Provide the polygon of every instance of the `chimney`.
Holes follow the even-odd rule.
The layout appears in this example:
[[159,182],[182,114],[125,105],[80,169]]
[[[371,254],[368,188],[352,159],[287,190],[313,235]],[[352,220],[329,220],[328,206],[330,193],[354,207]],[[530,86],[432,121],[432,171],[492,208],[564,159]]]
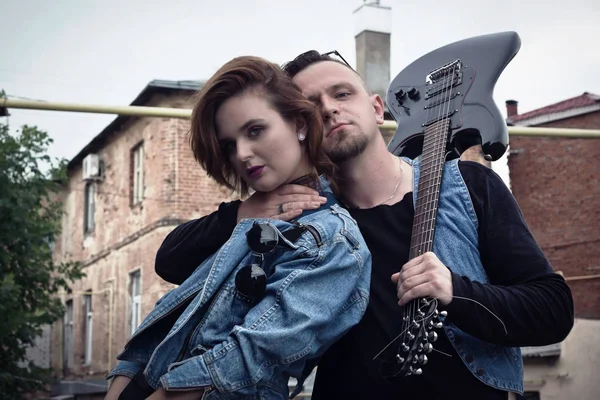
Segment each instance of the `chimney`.
[[365,0],[363,4],[354,11],[355,40],[356,48],[356,60],[357,72],[362,76],[366,83],[368,88],[374,93],[379,94],[385,102],[387,89],[390,82],[390,44],[392,21],[391,7],[382,6],[379,1]]
[[513,116],[518,115],[518,101],[514,100],[507,100],[506,102],[507,118],[511,118]]

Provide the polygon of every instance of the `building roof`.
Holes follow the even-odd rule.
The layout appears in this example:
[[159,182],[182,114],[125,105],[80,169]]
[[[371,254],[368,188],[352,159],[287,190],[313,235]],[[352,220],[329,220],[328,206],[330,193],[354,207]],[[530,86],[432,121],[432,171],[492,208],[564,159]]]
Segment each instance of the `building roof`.
[[[201,88],[204,82],[192,80],[175,81],[167,80],[152,80],[137,96],[130,105],[135,106],[143,106],[147,104],[151,97],[158,93],[164,93],[181,91],[188,92],[194,92]],[[81,163],[85,156],[98,150],[105,146],[109,137],[131,118],[136,118],[131,116],[119,116],[109,124],[82,149],[67,165],[68,170]]]
[[537,125],[562,119],[569,118],[574,116],[596,111],[600,111],[600,96],[587,92],[582,93],[584,94],[568,99],[525,113],[512,116],[508,118],[507,122],[517,125],[526,126]]

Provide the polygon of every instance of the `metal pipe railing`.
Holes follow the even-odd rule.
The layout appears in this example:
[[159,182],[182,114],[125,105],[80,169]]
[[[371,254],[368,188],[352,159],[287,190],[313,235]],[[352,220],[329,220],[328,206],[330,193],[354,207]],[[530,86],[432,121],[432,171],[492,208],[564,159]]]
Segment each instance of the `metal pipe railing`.
[[[0,107],[9,108],[75,112],[109,114],[113,114],[127,116],[138,116],[176,118],[189,119],[192,113],[192,109],[138,106],[113,106],[69,103],[51,102],[6,98],[0,98]],[[600,129],[543,128],[514,126],[508,126],[509,134],[517,136],[545,136],[562,137],[585,138],[600,138]],[[396,130],[397,126],[396,121],[383,121],[382,129]]]

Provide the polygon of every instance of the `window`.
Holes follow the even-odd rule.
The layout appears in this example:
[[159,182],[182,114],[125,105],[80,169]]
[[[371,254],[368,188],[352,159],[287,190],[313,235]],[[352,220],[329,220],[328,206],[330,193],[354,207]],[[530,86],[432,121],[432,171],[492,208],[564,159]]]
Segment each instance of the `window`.
[[143,143],[142,143],[133,148],[132,153],[132,204],[136,204],[142,201],[144,196],[144,164],[143,166],[144,152]]
[[130,332],[131,336],[133,334],[140,323],[141,313],[141,276],[139,270],[130,273],[130,287],[131,309]]
[[94,215],[95,211],[95,187],[93,183],[89,182],[85,185],[84,200],[84,233],[88,233],[93,232],[95,225]]
[[92,359],[92,355],[93,323],[92,300],[92,294],[84,294],[84,314],[85,322],[84,329],[85,327],[84,340],[84,363],[87,365],[91,364]]
[[73,300],[68,300],[65,305],[64,325],[63,334],[63,368],[65,373],[72,368],[73,362]]

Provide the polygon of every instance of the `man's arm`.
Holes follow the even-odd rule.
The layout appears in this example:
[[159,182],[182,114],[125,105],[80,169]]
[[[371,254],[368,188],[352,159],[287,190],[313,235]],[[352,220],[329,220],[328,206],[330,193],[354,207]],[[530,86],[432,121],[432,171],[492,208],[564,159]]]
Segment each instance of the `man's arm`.
[[468,187],[478,219],[479,247],[482,263],[490,281],[487,285],[453,273],[431,251],[413,259],[403,266],[401,272],[393,275],[391,280],[398,284],[398,297],[401,305],[415,298],[426,297],[437,298],[442,308],[448,310],[448,320],[466,332],[488,342],[508,346],[540,346],[562,341],[569,334],[574,322],[573,300],[570,289],[563,278],[554,272],[549,262],[533,237],[513,196],[497,174],[487,167],[474,163],[460,161],[459,168]]
[[486,341],[511,346],[546,345],[562,341],[569,334],[574,322],[574,315],[572,294],[564,279],[555,272],[531,233],[514,198],[499,176],[489,169],[473,163],[461,163],[461,171],[469,188],[474,207],[478,217],[481,259],[491,284],[482,284],[452,273],[453,299],[448,308],[449,319],[462,329]]
[[162,278],[171,283],[180,284],[187,279],[200,264],[219,249],[229,238],[238,221],[244,218],[257,218],[261,217],[288,220],[300,216],[303,210],[317,209],[326,202],[326,198],[319,196],[315,190],[304,186],[296,185],[286,185],[270,193],[255,193],[243,202],[235,201],[228,203],[221,203],[218,210],[202,218],[189,221],[177,227],[167,235],[157,253],[155,261],[155,271]]
[[171,283],[180,284],[187,279],[200,264],[218,250],[229,238],[237,222],[237,217],[240,200],[228,203],[221,203],[218,210],[202,218],[189,221],[178,226],[168,234],[157,252],[155,262],[155,271],[162,278]]

